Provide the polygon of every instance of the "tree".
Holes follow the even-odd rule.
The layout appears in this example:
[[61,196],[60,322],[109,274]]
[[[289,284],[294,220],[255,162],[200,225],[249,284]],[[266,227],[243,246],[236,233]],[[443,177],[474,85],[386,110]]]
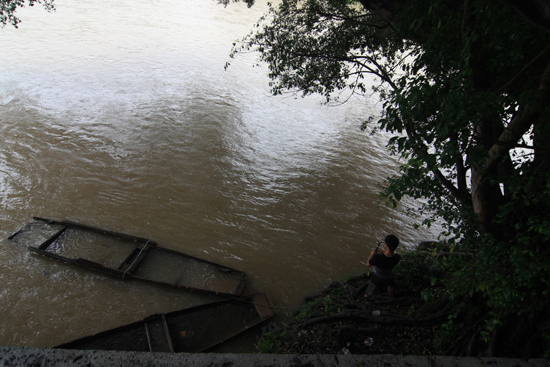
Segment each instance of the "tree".
[[26,5],[30,7],[34,6],[37,3],[42,3],[45,9],[49,11],[54,10],[54,0],[0,0],[0,24],[3,28],[7,24],[12,24],[16,29],[21,21],[15,14],[16,10]]
[[503,2],[512,7],[517,11],[527,20],[544,28],[548,31],[550,31],[550,2],[547,0],[502,0]]
[[[444,235],[449,243],[464,252],[475,253],[474,259],[458,265],[461,269],[448,284],[450,295],[470,297],[481,294],[487,305],[477,335],[492,347],[500,339],[500,354],[519,352],[524,344],[515,349],[504,347],[505,343],[525,331],[514,327],[510,315],[519,315],[526,324],[538,317],[548,317],[550,274],[550,162],[549,137],[550,37],[546,21],[533,18],[532,8],[546,1],[504,1],[513,5],[522,4],[519,9],[491,0],[467,0],[463,2],[406,0],[381,1],[371,0],[283,0],[278,7],[272,7],[253,32],[234,48],[232,56],[244,51],[255,50],[269,67],[273,94],[291,91],[304,94],[321,93],[329,101],[345,91],[369,96],[372,77],[378,82],[373,87],[383,101],[382,115],[364,125],[383,129],[393,135],[388,143],[389,148],[405,160],[400,175],[389,179],[383,193],[384,198],[395,204],[405,195],[422,200],[422,211],[433,215],[424,225],[442,218],[446,227]],[[530,347],[550,334],[547,326],[528,339]],[[510,338],[499,338],[506,329]]]

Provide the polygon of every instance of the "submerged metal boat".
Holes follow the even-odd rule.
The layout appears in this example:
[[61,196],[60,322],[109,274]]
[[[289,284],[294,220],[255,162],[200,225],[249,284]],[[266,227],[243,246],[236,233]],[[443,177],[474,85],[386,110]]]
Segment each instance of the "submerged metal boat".
[[234,296],[242,294],[247,278],[246,273],[221,265],[158,246],[155,242],[147,239],[89,226],[69,221],[59,221],[35,217],[33,221],[9,237],[9,239],[26,244],[29,250],[49,257],[123,279],[137,279],[159,283],[192,291],[214,294]]
[[163,352],[201,352],[229,339],[270,318],[274,315],[274,308],[266,293],[258,293],[245,297],[229,298],[219,301],[164,314],[152,315],[140,321],[72,341],[55,347],[63,349],[97,350],[140,351]]

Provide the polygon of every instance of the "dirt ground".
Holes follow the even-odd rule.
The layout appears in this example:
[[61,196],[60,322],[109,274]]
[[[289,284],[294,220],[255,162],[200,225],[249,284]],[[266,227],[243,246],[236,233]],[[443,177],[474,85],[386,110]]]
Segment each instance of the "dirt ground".
[[368,299],[363,298],[368,279],[367,275],[360,275],[344,283],[335,282],[322,294],[305,299],[307,304],[290,322],[271,324],[265,329],[273,338],[263,338],[276,353],[324,354],[363,354],[430,355],[439,354],[438,332],[447,315],[436,307],[432,310],[423,310],[419,312],[418,308],[425,305],[420,296],[406,289],[397,288],[394,297],[389,297],[384,290],[378,290],[376,294]]

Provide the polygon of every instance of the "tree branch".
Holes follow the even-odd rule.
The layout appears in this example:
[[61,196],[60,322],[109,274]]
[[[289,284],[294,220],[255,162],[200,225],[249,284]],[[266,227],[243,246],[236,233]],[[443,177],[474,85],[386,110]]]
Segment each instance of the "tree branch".
[[505,84],[500,88],[496,91],[497,94],[504,93],[508,87],[510,85],[516,81],[521,75],[524,71],[525,71],[544,55],[550,48],[550,44],[548,44],[544,49],[527,64],[515,75]]
[[[494,164],[509,151],[509,149],[513,148],[521,138],[530,128],[541,113],[540,109],[535,109],[530,105],[528,105],[515,116],[505,128],[499,137],[497,142],[490,148],[488,157],[485,163],[485,167],[487,168]],[[538,90],[543,93],[543,102],[547,103],[549,98],[548,91],[550,84],[550,63],[548,63],[540,82]]]

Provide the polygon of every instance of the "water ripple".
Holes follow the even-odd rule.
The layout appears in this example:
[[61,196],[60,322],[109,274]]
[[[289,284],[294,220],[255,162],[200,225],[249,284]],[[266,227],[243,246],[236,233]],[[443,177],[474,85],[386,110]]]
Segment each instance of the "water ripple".
[[[336,279],[365,270],[361,261],[382,235],[395,231],[407,246],[428,232],[417,232],[405,208],[395,210],[377,207],[377,192],[385,177],[396,172],[398,161],[384,150],[385,135],[369,136],[358,129],[364,119],[377,113],[376,101],[353,100],[341,107],[323,106],[317,98],[270,97],[265,66],[254,67],[254,54],[235,61],[228,71],[223,70],[232,41],[245,35],[266,7],[262,0],[250,11],[241,2],[226,8],[205,0],[140,0],[104,3],[100,0],[56,1],[58,9],[54,14],[23,9],[24,22],[18,31],[3,29],[0,40],[9,53],[0,58],[0,230],[4,238],[34,215],[72,220],[153,239],[162,245],[246,271],[250,276],[250,290],[267,290],[282,314],[291,314],[307,295]],[[4,241],[0,247],[0,279],[5,286],[0,292],[0,317],[6,321],[0,331],[0,345],[50,346],[156,313],[204,301],[188,294],[134,284],[130,285],[30,255],[23,247]]]

